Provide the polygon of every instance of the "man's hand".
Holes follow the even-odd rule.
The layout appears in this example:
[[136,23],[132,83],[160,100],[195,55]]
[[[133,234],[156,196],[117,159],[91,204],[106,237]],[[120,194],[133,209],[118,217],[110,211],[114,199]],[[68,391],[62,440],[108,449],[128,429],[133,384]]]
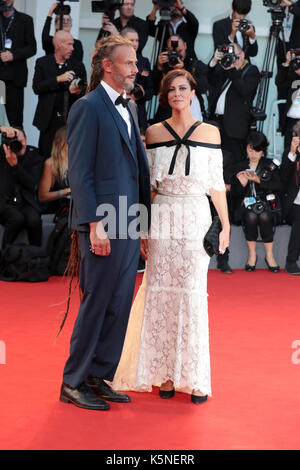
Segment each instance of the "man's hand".
[[284,7],[288,6],[288,7],[292,6],[293,3],[291,1],[287,0],[282,0],[280,4],[281,7]]
[[3,147],[5,153],[6,159],[9,165],[12,167],[16,166],[18,164],[18,160],[17,155],[13,152],[12,151],[9,147],[4,144]]
[[118,35],[119,33],[119,32],[115,26],[111,21],[109,17],[104,13],[102,17],[102,29],[105,31],[109,32],[110,34],[114,34]]
[[82,93],[82,89],[78,87],[75,86],[74,83],[71,83],[69,87],[69,91],[71,95],[72,94],[78,95]]
[[166,51],[159,53],[158,59],[157,66],[160,71],[163,69],[164,64],[168,63],[169,59],[168,56],[168,52]]
[[245,33],[249,38],[254,40],[256,38],[255,33],[255,31],[253,26],[250,22],[249,25],[249,27],[247,31]]
[[184,63],[182,59],[180,58],[182,57],[178,57],[178,59],[177,57],[178,63],[172,66],[171,64],[170,67],[175,70],[182,69],[184,69]]
[[105,231],[101,222],[93,222],[89,224],[90,226],[90,249],[93,254],[100,256],[108,256],[111,251],[110,241]]
[[54,12],[54,11],[58,5],[58,2],[54,2],[51,6],[48,13],[48,16],[52,17],[52,16]]
[[292,155],[296,155],[298,150],[298,148],[300,144],[300,138],[298,136],[294,136],[292,139],[290,148],[290,152]]
[[213,67],[215,67],[219,61],[220,61],[224,54],[224,53],[220,51],[217,48],[216,51],[215,51],[213,59],[211,61],[210,65]]
[[63,74],[57,76],[57,81],[58,83],[71,82],[73,79],[75,75],[75,72],[71,70],[69,71],[68,71]]
[[10,51],[0,52],[1,61],[4,63],[8,62],[12,62],[14,60],[14,56],[13,55]]

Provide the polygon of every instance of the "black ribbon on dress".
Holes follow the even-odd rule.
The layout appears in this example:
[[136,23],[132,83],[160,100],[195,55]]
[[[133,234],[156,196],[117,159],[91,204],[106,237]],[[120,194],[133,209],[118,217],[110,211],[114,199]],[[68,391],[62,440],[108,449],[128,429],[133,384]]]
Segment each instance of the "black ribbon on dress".
[[163,124],[167,129],[175,138],[176,140],[166,143],[166,146],[171,147],[169,146],[177,145],[173,155],[169,169],[168,174],[173,174],[174,170],[179,149],[180,149],[181,145],[185,145],[188,152],[185,165],[185,176],[188,176],[190,173],[190,146],[197,147],[198,143],[188,139],[196,127],[202,123],[199,121],[195,122],[187,132],[182,139],[167,122],[163,120]]

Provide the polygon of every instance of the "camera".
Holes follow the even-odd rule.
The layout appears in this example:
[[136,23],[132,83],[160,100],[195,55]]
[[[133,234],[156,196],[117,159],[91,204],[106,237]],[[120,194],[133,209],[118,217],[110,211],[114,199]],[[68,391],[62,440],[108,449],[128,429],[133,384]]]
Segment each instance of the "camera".
[[249,197],[245,197],[244,199],[244,203],[245,207],[249,210],[251,210],[257,215],[261,214],[266,208],[266,204],[259,196],[253,197],[255,196],[251,196]]
[[246,31],[250,28],[250,24],[248,20],[246,19],[240,19],[238,30],[242,33],[246,33]]
[[141,90],[141,85],[145,90],[146,83],[146,79],[147,77],[138,72],[136,75],[135,84],[133,89],[131,93],[133,94],[137,101],[143,98],[144,97],[144,93],[142,89]]
[[20,141],[18,140],[17,136],[17,132],[15,132],[15,136],[11,138],[7,136],[7,134],[8,133],[4,132],[2,134],[2,145],[6,144],[5,145],[10,148],[13,153],[18,154],[22,149],[22,145]]
[[171,46],[173,50],[167,52],[168,58],[168,62],[170,66],[174,66],[178,64],[179,62],[178,58],[182,57],[179,54],[176,49],[178,48],[178,40],[172,40],[171,42]]
[[294,48],[296,49],[290,49],[291,56],[290,69],[291,71],[295,72],[295,71],[300,69],[300,49],[298,48]]
[[124,0],[105,0],[101,1],[92,1],[92,12],[97,13],[104,13],[109,14],[122,7]]
[[[68,5],[64,5],[65,0],[58,0],[59,4],[55,9],[54,12],[57,16],[70,15],[71,11],[71,7]],[[68,0],[71,2],[77,2],[80,0]]]
[[226,45],[218,46],[217,49],[218,51],[223,53],[223,55],[221,59],[220,60],[220,64],[223,68],[227,68],[231,66],[235,62],[238,57],[235,53],[234,46],[231,44]]
[[272,177],[272,173],[274,170],[279,168],[281,163],[279,159],[274,158],[273,160],[272,160],[265,166],[258,171],[257,174],[261,180],[265,182],[270,181],[271,177]]
[[0,0],[0,12],[5,12],[13,10],[13,6],[7,6],[6,1],[4,0]]
[[155,4],[159,6],[160,14],[160,19],[167,22],[171,20],[171,11],[176,1],[177,0],[153,0],[153,4]]
[[[87,82],[82,79],[78,76],[75,76],[72,74],[73,77],[71,83],[72,84],[76,87],[82,90],[83,91],[85,91],[87,87]],[[68,86],[69,86],[68,82],[67,85]]]
[[281,8],[283,7],[280,7],[280,4],[282,0],[263,0],[263,5],[269,8]]

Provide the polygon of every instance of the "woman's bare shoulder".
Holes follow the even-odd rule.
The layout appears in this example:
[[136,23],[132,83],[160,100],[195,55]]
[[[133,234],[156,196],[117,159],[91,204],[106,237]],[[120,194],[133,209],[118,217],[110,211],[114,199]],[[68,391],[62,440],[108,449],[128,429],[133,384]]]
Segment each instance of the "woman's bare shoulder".
[[161,142],[162,138],[164,134],[164,127],[162,123],[157,123],[148,127],[146,131],[146,143],[147,145],[156,143]]
[[197,136],[202,142],[214,144],[219,145],[221,144],[221,139],[219,130],[217,126],[203,122],[197,129],[198,130],[197,135]]

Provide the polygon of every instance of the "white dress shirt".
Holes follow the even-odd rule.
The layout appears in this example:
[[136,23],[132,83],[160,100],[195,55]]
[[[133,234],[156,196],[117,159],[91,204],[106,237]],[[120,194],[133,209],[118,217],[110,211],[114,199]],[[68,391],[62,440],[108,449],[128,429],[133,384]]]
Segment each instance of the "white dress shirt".
[[[127,126],[129,136],[131,139],[131,124],[130,115],[128,109],[126,108],[121,104],[120,104],[116,106],[115,103],[116,99],[118,98],[120,94],[116,90],[109,86],[106,82],[102,80],[101,83],[108,95],[111,100],[125,122]],[[123,97],[126,98],[126,93],[124,93]]]
[[[297,195],[293,203],[299,205],[300,205],[300,190],[299,190]],[[293,162],[295,162],[297,154],[296,156],[296,154],[294,155],[290,152],[288,155],[289,160]]]

